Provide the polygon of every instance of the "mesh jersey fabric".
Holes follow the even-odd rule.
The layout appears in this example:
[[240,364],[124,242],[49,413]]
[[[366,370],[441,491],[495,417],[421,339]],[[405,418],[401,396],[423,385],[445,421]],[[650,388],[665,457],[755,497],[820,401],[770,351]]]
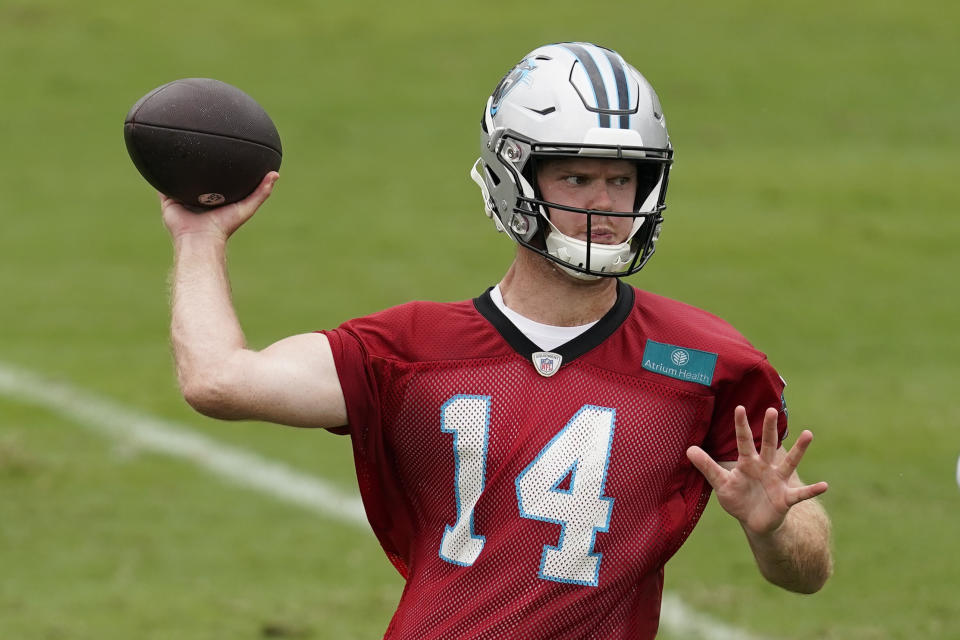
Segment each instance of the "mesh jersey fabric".
[[[764,355],[725,322],[693,307],[618,283],[620,309],[577,339],[588,348],[572,349],[552,377],[541,376],[515,336],[504,336],[503,318],[485,296],[456,303],[413,302],[352,321],[327,332],[346,403],[360,491],[369,521],[386,554],[407,581],[386,639],[588,639],[654,638],[658,625],[664,565],[689,535],[708,501],[710,487],[684,454],[689,445],[702,445],[716,460],[737,460],[732,411],[737,404],[745,405],[759,447],[761,417],[768,406],[781,407],[783,383]],[[678,379],[640,366],[648,340],[716,354],[716,365],[709,385]],[[785,411],[778,418],[781,441],[787,431]]]

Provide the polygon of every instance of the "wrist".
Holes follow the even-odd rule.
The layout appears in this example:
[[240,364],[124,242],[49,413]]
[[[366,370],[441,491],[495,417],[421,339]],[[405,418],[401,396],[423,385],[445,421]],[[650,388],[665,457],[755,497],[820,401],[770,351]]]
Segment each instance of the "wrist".
[[747,537],[753,542],[760,545],[775,545],[782,536],[786,526],[786,516],[781,521],[768,524],[764,526],[752,526],[748,522],[738,521]]
[[204,229],[202,230],[193,230],[171,233],[172,240],[175,250],[179,252],[185,249],[189,250],[194,249],[225,248],[228,237],[218,229]]

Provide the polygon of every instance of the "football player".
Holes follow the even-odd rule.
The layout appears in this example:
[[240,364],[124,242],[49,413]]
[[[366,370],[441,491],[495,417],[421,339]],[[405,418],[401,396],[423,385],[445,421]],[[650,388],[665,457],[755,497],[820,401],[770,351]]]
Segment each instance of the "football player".
[[795,472],[813,436],[803,431],[788,452],[781,446],[787,427],[782,380],[765,356],[731,326],[707,312],[634,288],[620,278],[640,271],[654,253],[662,222],[673,152],[660,102],[648,81],[616,52],[589,43],[559,43],[534,49],[503,78],[482,109],[480,157],[472,169],[488,216],[517,246],[515,258],[498,284],[470,300],[448,304],[412,302],[323,331],[286,338],[261,351],[248,350],[230,299],[224,251],[228,239],[270,195],[278,175],[272,172],[248,199],[198,216],[162,197],[163,216],[175,245],[172,334],[180,386],[189,403],[208,416],[327,428],[352,438],[358,479],[368,519],[386,554],[407,581],[387,638],[654,638],[658,623],[665,564],[694,529],[712,490],[723,508],[740,523],[762,574],[773,583],[798,592],[817,592],[831,573],[830,522],[815,497],[827,489],[826,483],[804,484]]

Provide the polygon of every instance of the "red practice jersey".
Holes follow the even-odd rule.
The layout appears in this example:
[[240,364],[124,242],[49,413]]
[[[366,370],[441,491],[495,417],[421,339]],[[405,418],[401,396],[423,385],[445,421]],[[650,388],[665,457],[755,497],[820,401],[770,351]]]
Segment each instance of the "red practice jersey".
[[[761,418],[767,407],[782,407],[783,382],[764,356],[724,321],[692,307],[619,284],[617,304],[587,332],[551,352],[542,352],[509,322],[486,293],[475,300],[449,304],[414,302],[351,321],[327,333],[345,398],[360,490],[370,523],[388,557],[406,579],[406,586],[385,637],[395,639],[506,639],[654,638],[658,625],[664,565],[687,538],[705,507],[711,489],[684,451],[696,443],[719,461],[737,460],[733,417],[736,404],[745,405],[759,445]],[[782,441],[787,419],[782,410],[779,427]]]

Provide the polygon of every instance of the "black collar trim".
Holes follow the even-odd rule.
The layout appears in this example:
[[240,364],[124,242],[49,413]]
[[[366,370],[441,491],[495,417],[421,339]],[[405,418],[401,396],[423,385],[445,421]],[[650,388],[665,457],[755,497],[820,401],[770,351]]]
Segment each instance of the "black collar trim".
[[[565,365],[588,352],[602,343],[620,327],[629,315],[634,305],[635,295],[633,288],[618,279],[617,284],[617,300],[613,306],[595,325],[579,336],[551,351],[562,356],[562,364]],[[534,352],[543,351],[524,335],[500,310],[492,300],[490,293],[492,286],[481,295],[473,300],[474,305],[478,312],[488,320],[514,350],[529,360]]]

